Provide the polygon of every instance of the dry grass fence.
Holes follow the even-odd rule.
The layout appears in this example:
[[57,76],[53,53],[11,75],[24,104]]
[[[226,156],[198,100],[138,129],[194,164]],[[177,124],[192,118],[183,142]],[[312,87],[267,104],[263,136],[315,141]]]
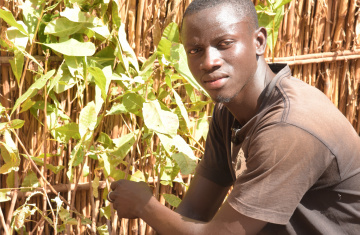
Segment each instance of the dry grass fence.
[[[354,0],[294,0],[285,6],[285,16],[281,24],[277,41],[274,52],[275,62],[285,62],[289,64],[294,76],[324,92],[353,125],[356,131],[360,134],[360,110],[357,105],[359,100],[360,64],[360,26],[359,3]],[[187,0],[117,0],[121,8],[119,15],[126,24],[126,30],[129,41],[140,61],[145,61],[152,53],[160,41],[163,29],[172,21],[179,23],[186,8],[191,1]],[[17,84],[9,63],[13,55],[1,50],[0,64],[1,72],[0,80],[1,102],[4,107],[13,107],[16,100],[19,96]],[[30,114],[24,113],[19,116],[28,123],[19,130],[19,134],[27,150],[32,153],[41,153],[42,139],[44,129]],[[151,159],[143,163],[137,151],[131,151],[128,157],[135,155],[134,170],[139,169],[147,173],[151,176],[149,181],[157,187],[160,193],[173,193],[181,198],[186,192],[186,187],[176,183],[174,187],[158,185]],[[113,115],[105,118],[102,132],[106,133],[113,139],[128,133],[127,122],[131,125],[136,125],[136,120],[126,116],[122,119],[119,115]],[[90,217],[92,212],[88,177],[81,177],[75,199],[75,209]],[[121,225],[120,234],[153,234],[152,229],[141,220],[137,219],[131,220],[123,219],[119,221]],[[49,181],[57,191],[61,193],[65,198],[69,198],[76,185],[69,184],[65,169],[55,176],[48,176]],[[63,94],[59,97],[59,101],[73,121],[78,121],[79,104],[71,102],[76,92],[72,88],[67,94]],[[70,151],[63,151],[64,147],[52,141],[48,141],[48,152],[55,153],[60,148],[62,155],[48,159],[51,164],[68,166]],[[23,203],[27,193],[21,193],[13,206],[10,202],[0,203],[5,223],[9,223],[13,210]],[[47,225],[39,230],[35,229],[41,217],[38,213],[31,217],[32,222],[26,223],[27,232],[33,231],[37,233],[50,234],[50,229]],[[8,1],[0,0],[0,7],[4,6],[13,12],[15,16],[21,19],[19,4],[21,0]],[[107,224],[106,218],[99,216],[99,208],[103,207],[102,192],[93,205],[97,224]],[[43,62],[45,58],[40,45],[34,47],[32,53],[37,59]],[[72,226],[72,231],[76,234],[87,234],[86,226]],[[23,172],[29,168],[29,162],[22,161],[18,178],[23,179]],[[60,64],[61,60],[55,56],[51,56],[49,66],[55,68]],[[25,81],[25,88],[29,87],[33,74],[27,71]],[[31,198],[31,203],[37,204],[41,209],[42,196]],[[0,188],[6,187],[6,175],[0,175]],[[156,148],[159,140],[155,138],[151,141],[152,148]],[[189,185],[192,175],[184,176],[184,181]],[[144,155],[146,150],[145,146],[139,146],[139,151]],[[100,190],[106,188],[106,183],[101,181],[99,186]],[[268,49],[266,55],[270,63],[272,55]],[[196,144],[199,149],[203,149],[204,141]],[[212,108],[208,104],[205,108],[209,115]],[[90,172],[96,167],[89,161]],[[62,11],[63,7],[61,2],[56,10]],[[160,196],[160,202],[167,205],[164,198]],[[1,26],[7,28],[7,24],[0,20]],[[154,85],[158,86],[161,81],[160,76]],[[43,121],[44,115],[40,113],[38,119]],[[90,100],[94,95],[94,91],[90,90]],[[187,93],[183,89],[179,94],[183,96]],[[201,157],[201,151],[196,151],[196,155]],[[192,118],[197,118],[195,112]]]

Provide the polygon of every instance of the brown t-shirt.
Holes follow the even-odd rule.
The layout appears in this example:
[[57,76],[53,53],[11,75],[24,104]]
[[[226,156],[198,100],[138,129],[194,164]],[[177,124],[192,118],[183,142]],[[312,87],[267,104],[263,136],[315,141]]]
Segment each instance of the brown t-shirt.
[[[205,153],[202,160],[197,168],[197,173],[220,185],[226,186],[235,185],[227,200],[234,209],[246,216],[269,222],[259,234],[302,234],[307,235],[324,234],[328,235],[353,234],[360,234],[360,138],[347,120],[322,92],[291,76],[291,72],[288,66],[279,64],[269,66],[277,75],[263,92],[264,98],[257,115],[250,120],[247,124],[241,127],[227,108],[220,104],[216,104],[206,144]],[[236,133],[238,143],[233,144],[230,139],[235,132],[232,128],[239,129]]]

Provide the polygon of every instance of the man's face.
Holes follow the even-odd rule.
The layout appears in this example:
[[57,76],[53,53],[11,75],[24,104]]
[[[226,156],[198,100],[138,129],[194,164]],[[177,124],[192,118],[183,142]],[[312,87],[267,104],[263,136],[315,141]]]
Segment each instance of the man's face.
[[182,31],[182,39],[187,55],[189,68],[195,78],[198,82],[209,94],[214,101],[219,102],[228,102],[237,95],[246,84],[254,75],[257,68],[255,30],[251,30],[247,22],[240,18],[230,5],[222,4],[199,12],[188,16],[184,19]]

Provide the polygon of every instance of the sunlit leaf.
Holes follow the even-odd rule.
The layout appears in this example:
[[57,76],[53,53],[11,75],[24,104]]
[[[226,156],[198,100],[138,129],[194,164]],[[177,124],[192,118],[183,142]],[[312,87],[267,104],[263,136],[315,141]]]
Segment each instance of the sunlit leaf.
[[108,206],[100,208],[100,214],[101,218],[102,216],[106,216],[104,217],[109,220],[111,216],[111,209],[109,204]]
[[196,137],[194,137],[196,141],[199,141],[201,137],[203,137],[205,141],[208,133],[209,128],[209,124],[207,120],[206,113],[207,112],[202,112],[200,115],[198,120],[197,121],[195,136]]
[[31,100],[32,99],[28,99],[20,106],[22,107],[19,113],[25,112],[26,111],[32,107],[36,102]]
[[173,43],[171,47],[171,60],[177,72],[181,74],[194,88],[200,91],[209,97],[208,93],[201,87],[192,75],[188,67],[187,56],[184,48],[182,44],[177,43]]
[[163,196],[167,203],[168,203],[172,206],[174,207],[178,207],[182,200],[176,196],[172,194],[163,194]]
[[169,40],[169,41],[174,42],[179,42],[179,31],[178,26],[175,22],[171,22],[165,29],[162,36]]
[[130,133],[126,135],[119,138],[115,139],[112,140],[115,145],[115,146],[110,152],[111,155],[113,155],[122,160],[130,150],[135,141],[134,133]]
[[51,70],[45,75],[44,75],[33,83],[23,95],[17,99],[11,113],[12,116],[12,114],[18,107],[20,105],[26,100],[30,97],[30,98],[34,96],[40,88],[41,89],[45,85],[48,79],[54,75],[55,71],[56,70]]
[[24,55],[19,50],[15,50],[14,53],[14,58],[13,60],[9,60],[9,62],[11,66],[13,72],[18,83],[19,85],[22,74],[24,62]]
[[63,17],[65,17],[69,20],[73,22],[84,23],[91,23],[95,25],[102,25],[101,20],[98,18],[94,16],[89,12],[81,12],[80,8],[74,6],[74,8],[68,8],[68,7],[62,12],[59,14]]
[[24,29],[23,25],[17,22],[16,21],[12,13],[11,12],[6,10],[0,9],[0,18],[1,18],[11,26],[13,26],[20,30],[23,33],[27,35],[28,35],[28,32]]
[[176,153],[171,156],[171,158],[175,160],[180,167],[181,171],[182,174],[185,175],[194,173],[196,166],[196,161],[193,159],[192,159],[182,152],[178,153]]
[[59,215],[60,219],[65,223],[63,224],[75,225],[79,224],[78,223],[76,219],[70,217],[70,215],[69,211],[65,209],[62,206],[59,212]]
[[79,132],[82,138],[86,134],[88,130],[93,131],[95,128],[97,121],[97,116],[94,102],[92,101],[85,106],[80,113],[79,118]]
[[31,212],[29,206],[23,206],[25,207],[21,207],[18,212],[15,216],[14,221],[15,229],[18,229],[24,226],[25,220],[25,219],[31,215]]
[[131,175],[130,180],[130,181],[139,182],[143,182],[145,181],[145,177],[142,171],[138,170],[133,174]]
[[94,76],[96,85],[100,88],[101,92],[101,96],[104,101],[105,101],[107,96],[106,87],[106,82],[107,78],[105,76],[103,72],[100,68],[96,67],[91,67],[87,69],[92,76]]
[[84,25],[83,23],[76,23],[71,21],[66,18],[58,18],[53,21],[49,22],[45,28],[44,33],[45,34],[51,34],[58,37],[67,37],[75,33],[81,29]]
[[106,116],[111,115],[119,114],[124,113],[128,112],[127,111],[123,103],[115,103],[107,113]]
[[9,189],[0,189],[0,202],[5,202],[11,200],[11,198],[10,194],[11,190]]
[[100,235],[109,235],[108,228],[106,224],[103,225],[98,227],[97,226],[97,230],[99,234]]
[[[21,183],[21,187],[27,187],[36,188],[41,186],[36,174],[33,171],[29,170],[26,175],[24,179],[22,185]],[[26,188],[20,190],[25,192],[27,191],[29,191],[32,189]]]
[[122,100],[124,107],[125,105],[126,110],[137,115],[138,116],[142,116],[141,110],[145,101],[145,99],[141,96],[135,93],[129,93],[124,95]]
[[154,101],[150,101],[146,103],[144,103],[143,108],[144,123],[149,129],[163,134],[167,134],[173,136],[177,135],[177,130],[179,127],[179,121],[177,115],[171,112],[162,110],[158,101],[156,100]]
[[181,114],[185,121],[187,127],[191,126],[190,125],[190,123],[188,113],[182,101],[180,96],[178,94],[173,88],[172,91],[173,91],[176,103],[178,106],[181,112]]
[[69,138],[80,139],[81,137],[79,131],[79,125],[75,123],[69,123],[64,125],[54,129],[54,130],[60,138],[62,138],[64,142],[67,142],[71,139]]
[[131,63],[133,65],[137,72],[139,72],[139,67],[138,63],[137,58],[133,50],[129,44],[126,38],[125,28],[125,24],[122,23],[118,33],[119,39],[123,53],[127,56],[127,58]]
[[72,38],[68,40],[60,43],[52,43],[48,44],[44,43],[43,45],[47,46],[55,51],[68,56],[92,56],[95,52],[95,45],[91,42],[80,42]]

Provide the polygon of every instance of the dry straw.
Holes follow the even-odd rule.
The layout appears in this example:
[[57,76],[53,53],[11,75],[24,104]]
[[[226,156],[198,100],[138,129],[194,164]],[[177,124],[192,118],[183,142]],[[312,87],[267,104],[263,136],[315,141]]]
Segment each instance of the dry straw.
[[[275,62],[288,62],[294,76],[321,90],[346,117],[358,133],[360,133],[360,110],[358,106],[359,99],[360,63],[359,43],[360,35],[360,19],[359,8],[354,0],[325,0],[321,1],[305,0],[294,0],[285,6],[285,16],[280,28],[277,42],[274,50]],[[190,0],[117,0],[120,9],[119,14],[126,27],[129,42],[138,57],[143,61],[150,56],[159,43],[164,28],[172,21],[179,23]],[[105,205],[102,196],[102,191],[109,186],[105,181],[100,181],[99,188],[99,198],[94,199],[89,184],[94,177],[96,165],[91,161],[86,163],[90,168],[90,173],[88,177],[83,177],[81,173],[82,169],[77,168],[74,177],[79,179],[79,184],[70,184],[66,175],[66,168],[56,175],[46,175],[46,168],[41,169],[49,184],[45,190],[54,193],[59,192],[73,209],[90,218],[92,214],[93,224],[102,225],[110,222],[100,216],[99,209]],[[31,155],[39,154],[44,152],[55,153],[60,150],[61,155],[44,160],[54,165],[68,165],[70,152],[75,143],[68,142],[70,147],[66,149],[61,145],[44,137],[46,130],[31,114],[17,114],[29,124],[20,129],[17,134],[24,145],[23,154],[26,150]],[[160,139],[153,138],[148,147],[136,143],[125,160],[133,164],[133,171],[139,169],[147,174],[152,178],[148,181],[154,185],[154,194],[159,197],[160,202],[169,207],[161,194],[166,193],[172,193],[182,198],[186,192],[186,187],[175,182],[174,187],[160,185],[153,166],[154,156],[150,156],[149,161],[144,161],[140,156],[148,154],[145,150],[149,147],[155,151]],[[0,90],[1,102],[4,107],[13,107],[16,100],[23,92],[18,86],[8,60],[14,56],[2,50],[0,60],[1,75],[0,84]],[[135,115],[125,116],[113,115],[105,117],[101,130],[112,138],[120,137],[134,130],[136,125],[141,126]],[[125,219],[114,219],[112,229],[112,234],[136,235],[153,234],[153,229],[140,219],[129,220]],[[1,203],[0,218],[0,227],[7,235],[12,214],[15,208],[23,204],[28,193],[20,193],[14,192],[12,201]],[[58,97],[60,104],[73,121],[78,121],[80,107],[80,103],[72,102],[76,93],[74,87]],[[32,234],[50,234],[50,228],[41,220],[41,216],[37,213],[31,217],[32,222],[26,223],[26,230]],[[0,0],[0,7],[5,7],[12,11],[14,15],[20,19],[20,10],[18,5],[21,1],[12,1]],[[40,45],[33,44],[29,52],[40,60],[46,60]],[[15,175],[15,179],[23,179],[23,172],[31,168],[34,163],[24,160],[21,164],[19,173]],[[24,90],[28,88],[34,78],[32,72],[25,72],[21,80],[24,84]],[[39,196],[31,198],[31,203],[36,204],[45,211],[49,209],[44,202],[45,198]],[[49,55],[49,63],[45,63],[48,70],[59,67],[59,61],[55,55]],[[90,229],[79,225],[68,228],[71,233],[80,234],[87,234]],[[93,87],[87,87],[87,101],[93,100],[95,95]],[[201,157],[204,142],[202,140],[197,146],[196,156]],[[154,85],[156,89],[165,80],[156,73],[157,79]],[[6,187],[6,175],[0,175],[0,188]],[[40,112],[37,119],[45,121],[44,113]],[[65,8],[61,2],[55,10],[61,11]],[[186,92],[182,87],[178,93],[184,98]],[[189,184],[192,176],[186,176],[183,181]],[[0,21],[3,30],[8,27],[6,23]],[[207,105],[204,109],[210,114],[211,106]],[[268,58],[272,57],[270,49],[265,53]],[[26,67],[34,65],[26,61]]]

